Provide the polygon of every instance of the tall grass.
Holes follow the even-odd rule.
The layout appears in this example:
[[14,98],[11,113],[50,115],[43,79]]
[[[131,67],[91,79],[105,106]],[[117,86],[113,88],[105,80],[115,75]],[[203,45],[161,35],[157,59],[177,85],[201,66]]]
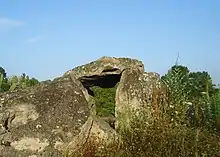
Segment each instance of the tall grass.
[[[155,123],[151,125],[144,123],[144,119],[140,119],[140,117],[134,116],[131,122],[131,128],[123,131],[120,135],[121,139],[121,142],[116,141],[109,145],[104,145],[100,146],[97,142],[91,140],[77,153],[73,156],[81,157],[79,156],[86,157],[201,157],[206,156],[215,157],[220,156],[220,147],[219,142],[220,138],[214,132],[210,132],[208,129],[202,128],[191,128],[184,125],[174,125],[174,123],[171,123],[170,120],[161,115],[155,119]],[[102,147],[102,149],[99,148]]]

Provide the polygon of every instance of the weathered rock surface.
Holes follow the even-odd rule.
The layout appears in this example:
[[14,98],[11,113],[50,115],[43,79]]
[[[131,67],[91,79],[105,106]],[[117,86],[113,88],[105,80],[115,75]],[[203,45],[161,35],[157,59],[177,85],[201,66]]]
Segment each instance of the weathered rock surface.
[[2,94],[0,96],[0,156],[7,157],[30,157],[35,155],[36,157],[49,156],[61,156],[61,153],[66,150],[74,151],[81,147],[87,142],[88,138],[95,137],[100,140],[109,141],[117,137],[116,131],[106,123],[108,119],[96,117],[95,112],[95,105],[93,97],[93,93],[90,87],[95,86],[99,86],[103,88],[107,88],[112,87],[119,83],[116,93],[115,116],[116,119],[110,120],[111,122],[116,120],[116,129],[124,125],[128,125],[132,115],[128,110],[147,109],[146,115],[150,121],[153,113],[155,109],[153,97],[155,89],[160,88],[160,82],[159,75],[155,73],[144,73],[144,66],[142,62],[134,59],[126,58],[103,57],[93,62],[80,66],[67,72],[61,77],[29,89]]
[[52,154],[58,156],[61,154],[57,151],[59,147],[72,141],[73,137],[77,136],[80,132],[81,127],[85,124],[90,114],[87,102],[82,92],[70,77],[59,78],[47,85],[39,85],[32,89],[22,90],[4,94],[0,96],[1,103],[0,114],[1,123],[0,138],[0,155],[4,157],[24,157],[33,155],[40,156],[49,156]]
[[112,87],[119,82],[116,93],[115,115],[116,117],[116,129],[120,125],[124,124],[129,125],[130,118],[132,117],[131,110],[143,109],[147,110],[147,116],[150,122],[155,107],[153,98],[153,94],[155,94],[155,91],[159,91],[161,87],[160,80],[160,76],[156,73],[144,73],[144,66],[142,62],[135,59],[125,58],[121,58],[103,57],[91,63],[76,68],[67,72],[71,77],[76,79],[80,81],[83,85],[83,91],[88,101],[95,109],[93,98],[89,95],[92,95],[92,91],[90,91],[90,87],[96,85],[105,88]]
[[117,88],[116,95],[115,115],[116,117],[116,129],[120,129],[120,128],[124,129],[124,127],[129,127],[129,125],[130,121],[133,116],[133,113],[138,113],[138,110],[145,110],[145,113],[146,119],[150,120],[145,122],[150,123],[152,119],[155,108],[156,103],[155,96],[155,92],[160,90],[161,86],[160,78],[158,74],[156,73],[146,73],[135,68],[131,68],[124,71],[122,74],[120,82]]
[[144,72],[144,66],[142,62],[138,60],[135,59],[125,58],[105,57],[103,57],[93,62],[75,68],[65,73],[64,76],[69,75],[73,78],[71,79],[76,79],[80,81],[82,83],[77,85],[82,89],[82,90],[86,98],[89,103],[89,105],[93,107],[93,112],[95,115],[95,107],[93,98],[89,95],[93,95],[92,90],[91,92],[90,87],[95,86],[99,86],[103,88],[107,88],[114,87],[120,80],[122,72],[123,72],[127,69],[138,69],[142,72]]
[[100,146],[107,144],[113,141],[118,139],[116,131],[109,126],[106,122],[98,117],[91,115],[81,129],[81,131],[79,135],[75,137],[75,139],[70,143],[66,147],[66,149],[70,150],[70,155],[72,151],[73,152],[74,152],[78,150],[82,147],[90,140],[94,141],[95,143],[100,144]]
[[142,62],[135,59],[125,58],[106,57],[103,57],[95,61],[82,66],[77,67],[65,73],[65,75],[68,75],[69,74],[77,79],[81,79],[82,83],[83,82],[87,80],[90,80],[89,84],[94,83],[91,81],[95,80],[95,77],[99,77],[109,75],[117,75],[121,74],[121,72],[128,68],[136,68],[140,69],[140,71],[144,72],[144,66]]

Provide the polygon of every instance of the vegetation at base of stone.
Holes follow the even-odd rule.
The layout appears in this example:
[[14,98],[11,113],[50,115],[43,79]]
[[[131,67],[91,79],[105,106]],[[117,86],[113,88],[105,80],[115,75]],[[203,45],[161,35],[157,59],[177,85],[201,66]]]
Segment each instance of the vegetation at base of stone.
[[23,73],[21,76],[15,76],[7,77],[7,74],[4,68],[0,67],[0,92],[12,91],[18,89],[22,89],[33,86],[39,83],[39,81],[37,79],[33,78],[29,78],[29,76]]
[[122,140],[123,142],[121,150],[122,150],[123,154],[122,156],[128,156],[132,157],[139,156],[148,156],[157,157],[155,156],[164,157],[177,157],[175,156],[184,157],[190,157],[195,156],[193,157],[204,156],[218,156],[220,148],[219,147],[219,136],[213,132],[212,132],[205,128],[192,128],[187,126],[183,124],[179,125],[170,122],[169,119],[163,118],[162,119],[162,115],[159,119],[157,119],[153,125],[147,125],[142,121],[138,121],[139,117],[134,118],[131,130],[125,131],[122,135]]
[[115,87],[109,88],[103,88],[96,86],[95,86],[91,88],[94,93],[94,98],[96,106],[96,115],[103,117],[112,116],[116,115],[115,114],[115,97],[117,85]]
[[220,137],[214,132],[209,131],[205,128],[191,128],[184,125],[176,125],[176,126],[167,119],[162,116],[157,119],[155,119],[155,123],[153,125],[149,125],[143,122],[145,119],[140,120],[140,117],[134,117],[131,129],[121,132],[121,142],[115,141],[108,145],[103,145],[92,139],[84,145],[84,147],[73,155],[70,157],[149,157],[147,156],[154,157],[196,157],[211,156],[215,157],[219,156],[220,151],[219,144]]
[[[153,157],[193,157],[220,156],[220,88],[214,85],[210,76],[207,72],[191,72],[186,66],[175,65],[170,69],[166,75],[162,76],[162,81],[165,85],[165,89],[166,93],[163,99],[166,101],[158,101],[159,111],[156,117],[153,118],[153,123],[148,125],[144,110],[139,111],[139,115],[133,117],[129,126],[129,129],[123,128],[119,130],[121,141],[113,141],[111,145],[103,145],[100,154],[100,145],[95,142],[88,143],[80,152],[81,156],[92,157],[104,157],[102,156],[111,157],[144,157],[148,156]],[[157,99],[156,95],[153,99]],[[136,113],[138,111],[131,111]]]

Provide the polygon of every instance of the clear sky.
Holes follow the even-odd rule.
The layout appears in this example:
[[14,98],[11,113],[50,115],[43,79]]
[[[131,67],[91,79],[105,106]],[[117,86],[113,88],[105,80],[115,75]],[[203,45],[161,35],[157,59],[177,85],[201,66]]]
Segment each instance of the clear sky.
[[179,63],[188,66],[192,71],[201,70],[206,70],[211,74],[215,82],[220,83],[220,0],[0,0],[0,65],[6,69],[9,75],[15,74],[18,75],[24,72],[29,75],[41,80],[50,79],[61,75],[66,71],[74,67],[94,60],[104,56],[129,57],[140,59],[144,62],[146,71],[152,71],[164,74],[173,63],[174,65],[178,52],[180,53]]

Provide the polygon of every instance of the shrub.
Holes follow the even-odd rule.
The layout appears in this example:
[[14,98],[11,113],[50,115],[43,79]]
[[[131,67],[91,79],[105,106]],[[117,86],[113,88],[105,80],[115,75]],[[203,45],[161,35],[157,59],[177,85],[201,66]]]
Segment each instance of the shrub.
[[94,93],[94,97],[96,106],[96,113],[98,116],[105,117],[113,115],[115,115],[115,102],[116,86],[112,88],[102,88],[97,86],[93,86],[92,89]]

